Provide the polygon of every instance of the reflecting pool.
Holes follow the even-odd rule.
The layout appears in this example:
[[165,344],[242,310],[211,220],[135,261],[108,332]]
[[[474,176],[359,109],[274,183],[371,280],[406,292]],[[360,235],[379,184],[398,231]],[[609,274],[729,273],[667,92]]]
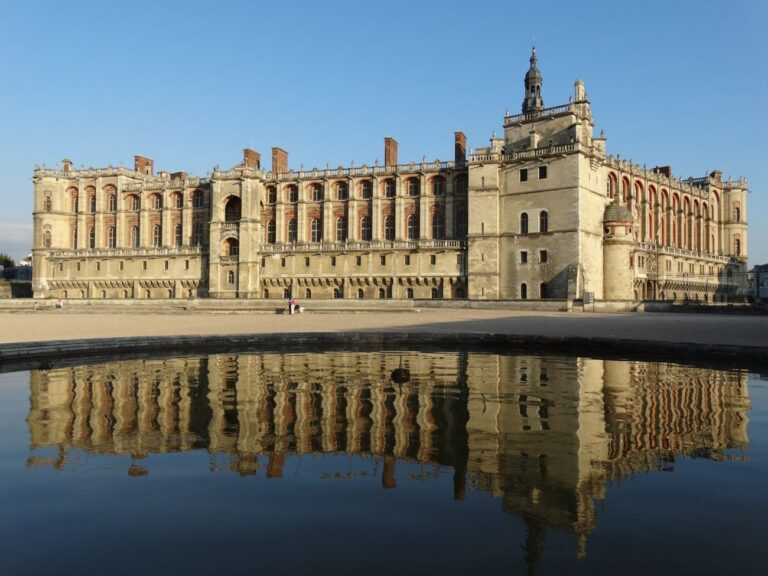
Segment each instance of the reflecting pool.
[[719,574],[762,573],[766,564],[768,399],[766,378],[743,370],[720,370],[663,362],[601,360],[587,358],[403,351],[397,352],[260,353],[139,359],[0,374],[0,572],[4,574],[501,574]]

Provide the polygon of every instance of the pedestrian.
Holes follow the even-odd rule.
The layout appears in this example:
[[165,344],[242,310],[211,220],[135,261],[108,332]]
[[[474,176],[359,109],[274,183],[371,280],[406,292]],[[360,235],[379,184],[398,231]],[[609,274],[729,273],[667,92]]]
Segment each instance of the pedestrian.
[[295,299],[296,298],[291,298],[289,303],[290,311],[291,314],[294,314],[297,308],[297,303]]

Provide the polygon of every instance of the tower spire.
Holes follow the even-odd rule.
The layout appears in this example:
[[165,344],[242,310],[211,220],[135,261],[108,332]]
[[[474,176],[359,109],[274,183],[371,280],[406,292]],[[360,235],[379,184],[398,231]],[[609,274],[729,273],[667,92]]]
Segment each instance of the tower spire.
[[537,58],[535,44],[532,47],[532,51],[530,59],[530,67],[525,76],[525,96],[522,108],[522,113],[532,113],[541,111],[544,107],[543,100],[541,94],[541,87],[543,82],[543,78],[537,67]]

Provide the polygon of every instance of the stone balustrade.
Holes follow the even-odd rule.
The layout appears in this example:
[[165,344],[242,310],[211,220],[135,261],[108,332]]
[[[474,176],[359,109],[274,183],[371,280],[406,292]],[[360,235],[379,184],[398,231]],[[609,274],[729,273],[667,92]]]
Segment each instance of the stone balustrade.
[[183,247],[149,247],[127,248],[99,249],[55,250],[49,252],[49,258],[96,258],[119,257],[141,257],[174,256],[199,255],[203,253],[202,247],[198,246],[185,246]]
[[460,240],[435,239],[431,240],[379,241],[328,242],[294,243],[263,244],[259,250],[263,253],[310,252],[361,252],[395,250],[440,249],[450,249],[457,250],[465,248],[465,243]]

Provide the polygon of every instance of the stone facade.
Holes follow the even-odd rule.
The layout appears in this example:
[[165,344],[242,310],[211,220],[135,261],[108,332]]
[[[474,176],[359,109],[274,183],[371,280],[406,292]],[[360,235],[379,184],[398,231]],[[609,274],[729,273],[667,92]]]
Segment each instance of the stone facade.
[[545,109],[541,90],[543,81],[534,51],[526,78],[522,114],[505,116],[503,137],[492,137],[489,145],[466,153],[466,136],[456,131],[454,160],[398,164],[396,140],[385,137],[384,164],[291,171],[286,150],[272,148],[272,170],[262,169],[260,153],[246,148],[241,164],[198,179],[183,172],[155,174],[153,160],[136,155],[134,168],[75,169],[67,159],[60,169],[35,168],[34,247],[34,296],[64,298],[311,298],[580,299],[587,295],[606,300],[672,299],[726,302],[735,299],[747,260],[747,185],[744,179],[724,181],[719,170],[704,178],[676,179],[668,166],[648,169],[606,154],[606,138],[593,136],[594,122],[584,83],[577,80],[570,103]]

